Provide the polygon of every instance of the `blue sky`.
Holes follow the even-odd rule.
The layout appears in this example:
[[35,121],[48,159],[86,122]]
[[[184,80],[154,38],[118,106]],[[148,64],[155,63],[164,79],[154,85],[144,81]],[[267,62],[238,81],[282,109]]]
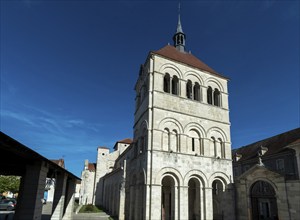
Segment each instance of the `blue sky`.
[[[133,136],[134,96],[134,87],[138,74],[140,64],[144,62],[149,51],[159,49],[171,42],[176,29],[178,1],[25,1],[1,1],[1,64],[1,131],[50,159],[64,158],[67,169],[79,176],[86,158],[95,163],[97,146],[113,147],[116,141]],[[230,78],[229,89],[232,146],[236,148],[300,126],[299,111],[300,99],[299,52],[299,12],[300,8],[299,1],[181,1],[181,21],[187,38],[186,47],[196,56],[218,72]]]

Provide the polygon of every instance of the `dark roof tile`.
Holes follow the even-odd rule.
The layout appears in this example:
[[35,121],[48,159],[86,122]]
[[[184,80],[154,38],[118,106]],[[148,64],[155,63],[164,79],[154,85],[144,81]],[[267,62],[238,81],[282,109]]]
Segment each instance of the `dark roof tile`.
[[284,151],[288,145],[294,144],[295,142],[298,143],[300,142],[300,128],[295,128],[297,129],[294,129],[278,135],[262,140],[234,150],[232,151],[233,155],[237,154],[241,154],[242,156],[240,160],[238,162],[243,161],[257,157],[257,154],[260,148],[260,147],[264,147],[268,148],[268,150],[264,155],[264,156],[271,155]]

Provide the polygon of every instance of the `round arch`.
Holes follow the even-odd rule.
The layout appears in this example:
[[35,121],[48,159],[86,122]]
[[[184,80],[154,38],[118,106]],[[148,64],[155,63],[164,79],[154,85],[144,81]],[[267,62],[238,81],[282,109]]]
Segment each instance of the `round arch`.
[[199,181],[203,184],[203,188],[204,187],[208,185],[208,181],[206,176],[202,171],[198,170],[189,170],[191,171],[187,172],[185,176],[184,175],[183,186],[188,186],[188,183],[191,178],[195,178],[199,179]]
[[[164,118],[164,119],[160,121],[158,126],[159,130],[163,131],[166,126],[167,123],[171,123],[172,124],[178,129],[178,133],[183,133],[183,128],[180,122],[174,118],[168,117],[169,118]],[[168,128],[171,130],[173,130],[173,128]]]
[[205,84],[207,87],[210,86],[214,89],[217,88],[218,88],[221,93],[226,91],[224,91],[224,88],[220,82],[216,79],[211,77],[210,77],[206,79]]
[[164,167],[166,168],[162,168],[157,174],[154,180],[154,183],[158,185],[162,185],[161,184],[162,179],[166,176],[173,176],[171,177],[176,179],[175,183],[177,183],[176,186],[181,186],[183,182],[183,178],[181,174],[177,169],[170,167]]
[[184,73],[184,79],[187,80],[192,78],[190,77],[195,78],[198,80],[194,81],[192,79],[193,83],[197,82],[201,85],[199,86],[203,86],[204,85],[204,81],[201,76],[197,73],[193,71],[188,71]]
[[258,177],[256,178],[255,178],[249,182],[250,187],[248,189],[248,195],[250,195],[252,186],[257,182],[259,181],[263,181],[268,183],[272,186],[275,191],[276,194],[278,194],[278,188],[276,184],[271,180],[267,178],[263,177]]
[[223,189],[226,189],[228,184],[232,182],[231,181],[230,179],[225,173],[221,172],[216,172],[214,173],[209,177],[208,181],[208,185],[211,186],[212,186],[213,181],[215,180],[219,180],[221,181],[223,185]]
[[168,73],[172,77],[174,75],[175,75],[180,79],[184,78],[183,77],[183,75],[179,68],[175,65],[171,63],[167,63],[163,65],[159,68],[159,72],[164,73],[162,74]]
[[195,130],[198,131],[201,137],[202,138],[206,138],[207,136],[207,135],[204,128],[200,125],[194,122],[190,123],[188,123],[184,128],[184,132],[182,133],[187,134],[189,134],[187,133],[191,130]]
[[220,128],[216,127],[210,127],[212,128],[208,129],[207,134],[209,137],[213,135],[211,135],[212,132],[216,132],[219,133],[222,138],[225,142],[228,142],[228,140],[227,136],[224,131]]

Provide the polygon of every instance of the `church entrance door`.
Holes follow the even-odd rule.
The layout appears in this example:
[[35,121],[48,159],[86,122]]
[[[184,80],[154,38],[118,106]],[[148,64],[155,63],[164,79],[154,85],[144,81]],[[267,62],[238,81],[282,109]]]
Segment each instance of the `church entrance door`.
[[276,196],[275,191],[271,185],[271,184],[265,181],[258,181],[253,184],[251,191],[252,214],[252,219],[263,220],[276,220],[278,219],[277,206]]

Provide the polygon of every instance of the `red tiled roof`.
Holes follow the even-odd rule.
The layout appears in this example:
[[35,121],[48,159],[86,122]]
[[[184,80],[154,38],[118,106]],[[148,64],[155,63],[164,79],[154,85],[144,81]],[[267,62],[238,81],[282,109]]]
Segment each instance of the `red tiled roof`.
[[190,53],[178,51],[175,47],[170,45],[166,45],[166,46],[162,48],[159,50],[151,52],[152,53],[157,54],[175,61],[177,61],[202,70],[206,71],[223,78],[227,79],[228,78],[221,75],[204,63],[196,57]]
[[104,146],[101,146],[97,148],[104,149],[109,149],[109,148]]
[[95,171],[96,169],[96,163],[89,163],[88,166],[88,170],[91,171]]
[[118,143],[131,144],[132,143],[132,139],[128,138],[124,139],[116,142]]
[[241,159],[238,162],[243,161],[257,157],[257,154],[260,148],[260,147],[264,147],[268,148],[268,151],[263,155],[265,156],[274,154],[285,150],[287,146],[293,144],[291,143],[299,142],[300,138],[300,128],[296,128],[296,129],[288,131],[284,133],[271,137],[243,147],[236,149],[232,150],[233,156],[237,153],[242,155]]

